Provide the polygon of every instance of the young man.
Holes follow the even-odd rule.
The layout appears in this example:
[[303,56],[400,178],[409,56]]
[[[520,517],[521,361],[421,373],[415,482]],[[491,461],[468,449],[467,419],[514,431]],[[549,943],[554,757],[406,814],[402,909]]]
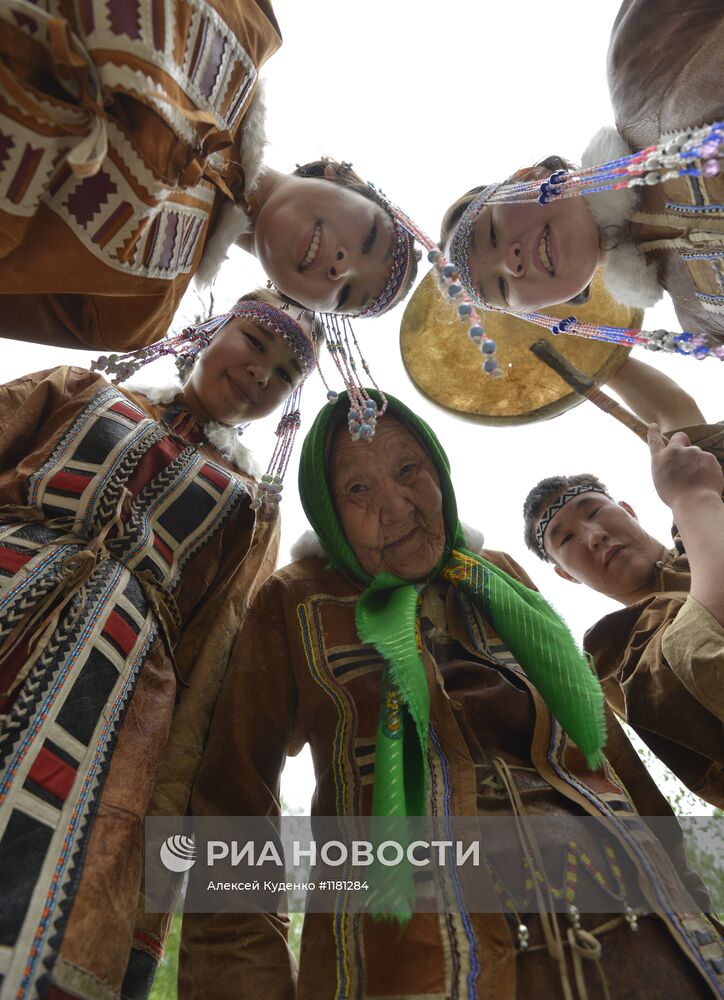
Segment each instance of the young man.
[[524,507],[526,544],[541,558],[554,563],[556,573],[571,582],[582,583],[622,604],[623,608],[604,617],[587,632],[583,645],[593,658],[607,699],[616,712],[633,726],[657,756],[696,794],[720,807],[724,804],[724,538],[724,505],[720,500],[724,484],[724,423],[707,425],[694,400],[663,374],[631,358],[609,384],[636,414],[650,423],[649,437],[653,480],[658,494],[674,513],[674,546],[670,549],[646,531],[627,502],[616,502],[598,478],[588,474],[542,479],[528,495]]

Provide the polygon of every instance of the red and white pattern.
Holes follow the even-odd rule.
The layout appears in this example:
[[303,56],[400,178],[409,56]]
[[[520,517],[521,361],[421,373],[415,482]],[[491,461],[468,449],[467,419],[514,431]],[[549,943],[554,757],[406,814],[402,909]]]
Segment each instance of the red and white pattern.
[[[212,182],[199,176],[206,165],[217,171],[226,163],[220,153],[205,154],[192,116],[203,112],[217,131],[236,135],[257,81],[257,68],[226,21],[203,0],[77,0],[75,26],[66,24],[73,53],[84,59],[93,94],[72,93],[73,82],[61,75],[70,90],[67,103],[16,85],[11,74],[0,67],[0,207],[9,214],[30,217],[43,202],[62,220],[87,250],[109,267],[135,276],[168,280],[191,272],[204,239],[216,189]],[[160,177],[144,162],[109,112],[99,109],[117,94],[128,95],[149,106],[188,148],[189,163],[197,157],[200,170],[193,180]],[[0,17],[50,49],[49,19],[62,16],[55,0],[33,4],[26,0],[5,0]],[[73,172],[66,158],[81,147],[91,131],[108,141],[99,170],[86,177]]]
[[[182,440],[112,386],[101,389],[75,418],[44,464],[28,479],[28,511],[42,511],[43,519],[0,522],[0,644],[20,628],[20,641],[0,663],[0,712],[0,929],[0,995],[21,998],[46,996],[83,869],[84,854],[123,718],[156,637],[166,634],[156,615],[160,600],[177,617],[174,597],[189,559],[220,530],[248,497],[247,483]],[[31,635],[39,621],[41,629],[57,608],[57,625],[34,649]]]

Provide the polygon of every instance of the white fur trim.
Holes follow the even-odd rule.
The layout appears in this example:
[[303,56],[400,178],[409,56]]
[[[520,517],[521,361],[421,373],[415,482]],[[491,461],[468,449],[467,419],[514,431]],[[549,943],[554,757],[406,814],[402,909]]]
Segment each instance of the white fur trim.
[[320,541],[317,535],[312,529],[308,529],[295,541],[291,547],[290,553],[292,561],[299,560],[308,556],[320,557],[324,558],[325,554]]
[[[604,254],[604,282],[614,298],[623,305],[645,308],[654,305],[662,296],[663,290],[659,284],[655,262],[647,263],[644,255],[633,242],[625,241]],[[602,229],[608,226],[623,226],[634,212],[638,201],[638,195],[633,188],[616,191],[601,192],[587,197],[586,201],[598,225]],[[595,134],[582,156],[582,166],[587,167],[629,155],[632,151],[614,127],[605,126]]]
[[171,403],[174,399],[182,390],[182,385],[179,379],[172,379],[172,381],[163,385],[148,383],[141,381],[136,381],[132,378],[123,383],[123,387],[132,392],[143,396],[150,402],[154,404],[160,404]]
[[[633,188],[602,192],[587,197],[586,201],[600,226],[613,225],[623,225],[635,209],[639,197]],[[582,167],[590,167],[629,155],[633,152],[614,127],[604,126],[593,136],[581,158]]]
[[644,255],[634,243],[624,242],[607,253],[604,264],[604,280],[608,289],[616,300],[626,306],[645,308],[652,306],[662,298],[663,290],[658,280],[656,262],[647,263]]
[[204,433],[207,439],[219,452],[225,458],[243,472],[256,478],[261,474],[261,469],[252,452],[241,442],[236,428],[223,425],[216,422],[211,422],[204,427]]
[[484,534],[479,530],[461,521],[461,525],[468,550],[476,554],[480,554],[484,545]]
[[[308,556],[325,558],[325,553],[317,535],[312,529],[308,529],[293,544],[290,551],[291,559],[295,561]],[[462,526],[467,548],[478,555],[482,550],[484,541],[482,532],[463,523]]]
[[[204,426],[204,434],[209,443],[218,450],[221,455],[243,473],[255,477],[260,475],[261,470],[251,450],[243,445],[235,428],[213,421]],[[176,379],[164,385],[156,385],[131,380],[125,383],[123,387],[136,394],[144,396],[151,404],[170,404],[182,390],[181,382]]]
[[[213,282],[231,247],[240,237],[250,231],[252,223],[242,206],[225,199],[215,225],[213,234],[205,243],[200,263],[194,277],[196,288],[204,289]],[[259,81],[252,102],[242,122],[241,151],[241,163],[245,178],[245,194],[252,195],[262,174],[263,151],[267,143],[264,124],[265,110],[263,83]]]

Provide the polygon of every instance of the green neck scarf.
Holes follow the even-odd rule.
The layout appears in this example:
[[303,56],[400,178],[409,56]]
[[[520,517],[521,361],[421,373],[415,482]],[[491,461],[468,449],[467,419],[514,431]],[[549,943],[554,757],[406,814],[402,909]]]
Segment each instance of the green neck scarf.
[[[430,579],[440,576],[462,590],[487,619],[539,691],[555,718],[583,753],[592,770],[599,766],[606,733],[600,684],[577,647],[565,623],[539,593],[518,582],[480,556],[467,550],[459,522],[447,457],[431,428],[399,401],[388,395],[389,409],[422,443],[438,470],[443,497],[447,544],[442,560],[426,580],[410,582],[384,572],[372,577],[363,570],[343,533],[333,502],[326,468],[330,434],[346,422],[347,396],[321,409],[303,444],[298,484],[304,509],[333,567],[368,585],[355,608],[359,641],[374,646],[385,662],[376,745],[373,814],[377,816],[425,815],[426,811],[428,766],[427,757],[430,702],[418,631],[418,605],[421,592]],[[379,394],[367,391],[380,404]]]

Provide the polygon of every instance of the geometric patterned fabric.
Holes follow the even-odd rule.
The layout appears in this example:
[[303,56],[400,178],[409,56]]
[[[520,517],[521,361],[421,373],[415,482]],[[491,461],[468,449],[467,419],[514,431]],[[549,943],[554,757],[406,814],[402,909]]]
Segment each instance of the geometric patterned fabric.
[[156,422],[115,388],[103,387],[74,419],[43,465],[28,480],[27,508],[0,513],[0,692],[0,838],[0,995],[27,998],[46,995],[83,868],[84,856],[119,730],[154,639],[163,638],[168,656],[179,621],[173,593],[189,560],[221,527],[246,495],[246,483]]

